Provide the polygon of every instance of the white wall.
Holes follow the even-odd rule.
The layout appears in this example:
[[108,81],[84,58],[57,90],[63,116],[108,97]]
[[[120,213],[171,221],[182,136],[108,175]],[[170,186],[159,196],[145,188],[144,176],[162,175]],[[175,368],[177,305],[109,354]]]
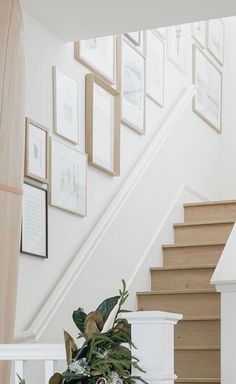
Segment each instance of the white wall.
[[[157,229],[163,225],[160,240],[171,241],[171,224],[173,219],[181,220],[181,204],[185,201],[196,201],[196,196],[186,192],[177,197],[182,186],[186,184],[210,199],[222,199],[227,177],[223,180],[225,173],[225,164],[222,160],[223,142],[226,147],[231,140],[231,133],[219,135],[197,116],[192,111],[190,104],[184,115],[171,133],[108,230],[102,241],[94,251],[63,305],[56,313],[40,340],[49,341],[61,341],[61,328],[75,331],[71,324],[71,311],[80,305],[89,310],[105,297],[116,292],[123,277],[128,281],[132,278],[134,271],[150,244]],[[152,138],[183,92],[184,87],[191,84],[191,72],[192,64],[190,59],[186,77],[170,62],[166,59],[165,108],[161,109],[148,100],[147,105],[147,136],[140,136],[126,127],[121,128],[121,178],[112,178],[89,166],[88,172],[88,216],[84,219],[49,206],[49,260],[44,260],[22,255],[20,262],[16,333],[27,330],[44,302],[63,274],[102,215],[105,209],[113,199]],[[88,71],[73,59],[73,45],[64,43],[52,33],[29,16],[25,15],[27,94],[27,115],[52,130],[52,65],[56,64],[80,81],[81,105],[81,117],[80,150],[84,150],[84,76]],[[149,285],[148,265],[161,265],[162,255],[157,240],[155,261],[155,250],[151,250],[130,287],[131,293],[130,306],[135,307],[135,290],[148,289]],[[236,52],[236,40],[233,39],[231,47],[226,43],[226,67],[234,74],[233,64],[229,64]],[[229,81],[224,90],[224,106],[229,102],[236,90]],[[232,22],[227,20],[227,41],[236,25],[235,18]],[[228,130],[229,119],[224,118],[224,132]],[[170,212],[174,200],[179,208]],[[169,211],[169,215],[164,224],[162,218],[167,216]],[[188,50],[191,58],[191,43]],[[232,113],[233,109],[229,111],[225,109],[226,113]]]

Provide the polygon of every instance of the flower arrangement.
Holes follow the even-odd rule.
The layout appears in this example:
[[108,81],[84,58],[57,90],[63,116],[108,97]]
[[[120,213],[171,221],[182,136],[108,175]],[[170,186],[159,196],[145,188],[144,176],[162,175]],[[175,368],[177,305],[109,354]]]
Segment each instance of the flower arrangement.
[[[65,330],[64,332],[66,355],[68,367],[64,373],[55,373],[48,382],[51,384],[131,384],[139,380],[146,383],[140,376],[132,376],[131,371],[133,367],[141,372],[145,372],[138,366],[138,359],[131,355],[130,347],[134,346],[131,339],[131,329],[126,319],[122,318],[122,313],[127,311],[122,308],[129,295],[124,280],[122,280],[123,287],[119,291],[119,295],[107,299],[102,302],[95,311],[86,314],[81,307],[73,312],[73,320],[79,331],[78,338],[83,338],[84,342],[80,348],[78,348],[73,338]],[[117,307],[112,325],[109,330],[102,332],[105,324],[109,316],[115,307]],[[20,380],[19,384],[25,384],[25,381],[19,378]],[[128,343],[129,349],[124,345]]]

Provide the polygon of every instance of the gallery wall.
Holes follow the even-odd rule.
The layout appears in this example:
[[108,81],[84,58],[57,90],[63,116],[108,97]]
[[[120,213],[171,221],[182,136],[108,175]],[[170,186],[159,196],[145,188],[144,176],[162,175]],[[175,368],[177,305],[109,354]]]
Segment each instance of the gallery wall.
[[[109,293],[115,293],[120,280],[124,277],[129,280],[157,228],[161,223],[181,187],[186,184],[207,198],[212,199],[222,199],[225,185],[229,182],[227,178],[222,182],[225,173],[222,155],[224,148],[232,138],[231,134],[225,134],[229,121],[224,118],[222,135],[220,135],[194,113],[190,102],[186,111],[142,178],[109,229],[99,246],[94,252],[80,277],[42,336],[42,341],[59,341],[62,328],[70,329],[70,313],[72,308],[82,305],[87,309]],[[142,136],[125,126],[121,126],[121,170],[119,178],[114,178],[90,166],[88,169],[87,216],[83,218],[53,207],[49,206],[49,258],[45,260],[22,254],[20,262],[16,334],[28,329],[41,307],[60,279],[103,214],[121,187],[141,156],[184,91],[192,82],[192,58],[191,36],[189,30],[189,45],[187,70],[186,74],[179,70],[176,65],[166,58],[165,63],[165,104],[162,109],[147,98],[146,127],[146,135]],[[53,129],[53,103],[52,66],[56,65],[78,80],[80,92],[80,127],[79,150],[85,152],[85,75],[90,71],[74,60],[73,43],[65,44],[31,17],[25,13],[25,32],[27,91],[27,116],[47,127],[52,135]],[[226,44],[225,66],[232,76],[234,71],[231,62],[234,56],[232,45],[236,47],[236,40],[231,39],[230,46]],[[226,43],[236,25],[235,19],[225,20],[226,30]],[[231,86],[229,79],[224,88],[224,96],[223,105],[228,105],[228,101],[231,97]],[[148,289],[148,272],[145,267],[145,278],[140,285],[140,289]],[[135,294],[137,283],[131,288],[131,306],[135,307]],[[156,264],[161,266],[161,252],[157,250]],[[171,230],[166,226],[166,237],[171,241]],[[197,198],[187,196],[188,200]]]

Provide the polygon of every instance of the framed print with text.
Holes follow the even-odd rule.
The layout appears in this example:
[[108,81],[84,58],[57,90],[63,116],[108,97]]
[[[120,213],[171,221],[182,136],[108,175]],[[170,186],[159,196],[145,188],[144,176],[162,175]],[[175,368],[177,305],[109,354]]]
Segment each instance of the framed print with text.
[[165,47],[164,43],[156,32],[150,30],[146,32],[146,88],[147,96],[153,101],[163,108],[164,105],[164,67]]
[[206,25],[206,21],[199,21],[201,22],[196,22],[192,23],[192,36],[196,42],[198,42],[201,46],[201,47],[205,48],[206,46],[206,38],[207,34],[206,33],[207,29]]
[[24,183],[23,194],[22,221],[22,229],[21,248],[21,252],[25,254],[46,258],[48,257],[48,212],[47,195],[47,191],[40,187],[36,186],[26,183]]
[[50,204],[56,207],[82,216],[86,216],[87,204],[87,155],[78,151],[76,148],[64,144],[54,138],[51,138],[51,172],[50,195]]
[[213,20],[209,20],[207,24],[207,46],[208,50],[221,65],[225,64],[224,63],[224,43],[225,27],[223,21],[220,19],[217,19]]
[[187,70],[188,61],[189,41],[189,25],[187,24],[182,25],[172,26],[167,28],[167,55],[170,61],[172,61],[184,74]]
[[86,40],[82,40],[78,42],[75,42],[75,59],[80,62],[100,77],[105,81],[112,85],[116,85],[116,36],[107,36]]
[[28,118],[26,118],[26,129],[25,152],[25,176],[36,180],[44,183],[48,183],[48,129]]
[[86,77],[86,152],[88,155],[88,163],[113,176],[116,176],[120,174],[120,93],[108,84],[94,74],[88,74]]
[[62,71],[57,67],[53,67],[54,79],[54,132],[58,135],[62,137],[75,144],[79,144],[79,105],[78,86],[78,82],[69,75]]
[[193,45],[193,56],[194,60],[193,67],[193,81],[196,87],[196,92],[193,103],[193,110],[205,121],[220,134],[222,130],[222,73],[197,46]]

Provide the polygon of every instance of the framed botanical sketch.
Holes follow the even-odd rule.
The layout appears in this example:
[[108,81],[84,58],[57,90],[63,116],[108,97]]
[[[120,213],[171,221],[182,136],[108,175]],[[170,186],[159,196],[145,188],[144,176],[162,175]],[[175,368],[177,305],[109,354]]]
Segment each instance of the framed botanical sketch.
[[23,195],[22,222],[21,252],[25,254],[32,255],[44,258],[48,258],[48,212],[47,195],[47,191],[41,187],[32,185],[24,182]]
[[48,183],[48,130],[43,126],[39,124],[28,118],[26,118],[26,129],[25,152],[25,176],[39,181],[44,183]]
[[113,176],[116,176],[120,174],[120,93],[93,73],[86,76],[86,152],[88,155],[88,163]]
[[160,36],[164,41],[166,38],[167,32],[167,28],[165,27],[162,27],[158,28],[155,30]]
[[119,39],[120,47],[120,67],[121,71],[119,73],[119,90],[121,90],[121,99],[122,123],[140,134],[145,134],[145,128],[146,90],[146,67],[144,55],[140,52],[125,39]]
[[116,36],[107,36],[86,40],[82,40],[75,43],[75,59],[80,62],[100,77],[107,82],[112,85],[116,85]]
[[172,61],[181,71],[185,73],[187,69],[188,61],[189,36],[189,27],[186,23],[185,25],[180,25],[168,27],[167,32],[167,55],[170,61]]
[[51,139],[51,174],[50,197],[50,204],[54,206],[79,215],[84,216],[86,215],[87,197],[87,155],[78,151],[78,150],[62,143],[54,138],[55,139]]
[[206,46],[206,32],[207,30],[206,25],[206,21],[199,21],[201,22],[196,22],[192,23],[192,36],[196,42],[200,44],[201,46],[201,47],[205,48]]
[[222,74],[219,70],[199,48],[195,44],[193,47],[193,56],[194,60],[193,71],[193,81],[196,87],[196,92],[193,103],[193,110],[204,120],[213,128],[219,133],[221,133],[222,127]]
[[225,27],[223,21],[220,19],[217,19],[213,20],[209,20],[207,24],[207,47],[209,51],[222,66],[224,63],[224,41]]
[[79,118],[78,113],[79,107],[78,86],[78,82],[57,67],[53,67],[54,79],[54,129],[55,133],[64,138],[77,145],[79,141]]
[[141,42],[141,33],[140,31],[136,31],[136,32],[125,33],[125,35],[134,45],[139,46],[140,46]]
[[155,31],[148,30],[146,34],[146,86],[147,96],[153,101],[163,108],[164,105],[164,62],[165,46],[163,41]]

